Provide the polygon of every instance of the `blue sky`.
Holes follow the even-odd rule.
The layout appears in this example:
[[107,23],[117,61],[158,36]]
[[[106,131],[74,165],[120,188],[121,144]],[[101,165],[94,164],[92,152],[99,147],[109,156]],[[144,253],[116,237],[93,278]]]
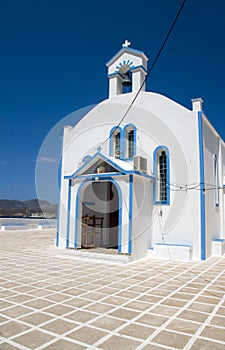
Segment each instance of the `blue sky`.
[[[43,140],[56,123],[75,110],[90,105],[95,104],[107,98],[108,88],[105,63],[119,50],[125,39],[129,39],[132,43],[131,47],[144,51],[149,58],[151,64],[159,49],[181,3],[180,0],[169,0],[118,1],[108,2],[101,0],[96,1],[52,0],[11,0],[0,3],[0,118],[1,122],[0,153],[0,198],[15,199],[24,199],[35,198],[35,168],[37,156]],[[188,0],[180,18],[147,83],[147,89],[167,96],[190,109],[191,108],[191,98],[202,97],[204,101],[204,111],[221,136],[225,139],[225,0]]]

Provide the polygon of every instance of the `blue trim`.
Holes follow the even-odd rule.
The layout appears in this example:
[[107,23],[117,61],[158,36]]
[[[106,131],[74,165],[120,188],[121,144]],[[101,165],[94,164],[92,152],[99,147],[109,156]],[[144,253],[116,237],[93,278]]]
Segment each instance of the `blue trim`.
[[95,158],[100,157],[100,158],[108,163],[123,173],[124,173],[124,169],[123,169],[111,160],[102,154],[98,152],[96,152],[91,158],[91,159],[82,165],[81,166],[78,170],[73,173],[74,174],[64,176],[64,179],[71,179],[76,177],[78,173],[79,173],[90,165],[90,164]]
[[128,254],[132,254],[132,230],[133,212],[133,175],[130,175],[129,178],[129,232],[128,249]]
[[204,172],[204,155],[203,140],[203,136],[202,115],[202,111],[198,111],[198,126],[199,146],[199,162],[200,170],[199,168],[200,174],[200,221],[201,241],[201,260],[205,260],[206,258],[206,244],[205,239],[206,241],[205,230],[205,201]]
[[67,175],[63,177],[66,179],[68,179],[75,178],[78,173],[79,173],[90,165],[90,164],[95,158],[100,157],[100,158],[108,163],[123,173],[124,173],[124,169],[123,169],[108,158],[106,157],[102,154],[98,152],[94,154],[91,159],[84,164],[76,171],[71,175]]
[[[127,175],[138,175],[144,177],[148,179],[153,180],[155,179],[154,176],[151,176],[145,173],[140,172],[137,170],[131,170],[127,171],[111,173],[91,174],[88,174],[76,176],[76,179],[89,179],[93,181],[95,181],[96,177],[100,179],[98,181],[105,178],[122,176]],[[71,179],[74,177],[68,176],[63,177],[66,179]]]
[[124,173],[118,172],[111,173],[111,172],[109,173],[93,174],[88,174],[82,175],[75,177],[78,179],[83,179],[87,178],[88,179],[92,179],[94,182],[96,177],[100,179],[102,179],[106,177],[108,178],[109,177],[121,176],[125,174]]
[[117,70],[118,68],[118,70],[124,65],[126,65],[124,64],[131,66],[129,67],[133,66],[133,62],[132,61],[131,62],[129,58],[128,60],[124,60],[122,64],[120,61],[116,67]]
[[56,247],[60,246],[59,245],[59,235],[60,219],[60,205],[61,188],[62,172],[62,157],[60,160],[58,171],[58,180],[59,184],[58,201],[58,216],[57,223],[56,240]]
[[116,187],[118,192],[119,200],[119,210],[118,227],[118,253],[121,253],[122,251],[122,192],[120,186],[116,181],[111,178],[111,180],[110,180]]
[[109,66],[117,57],[118,56],[122,54],[124,52],[128,51],[137,53],[142,56],[144,55],[147,58],[144,53],[144,52],[131,48],[127,47],[123,47],[106,63],[106,66]]
[[81,189],[82,189],[84,185],[88,183],[88,180],[85,180],[85,181],[81,183],[77,191],[76,198],[75,216],[75,224],[74,241],[74,247],[76,250],[78,246],[77,242],[78,238],[78,230],[79,218],[80,196]]
[[134,170],[134,174],[139,175],[152,180],[155,180],[155,177],[144,173],[143,172],[135,171]]
[[102,159],[111,165],[115,168],[122,172],[123,173],[127,172],[126,171],[111,160],[102,154],[99,154]]
[[118,71],[115,72],[107,75],[108,78],[117,77],[115,76],[121,77],[121,76],[118,72]]
[[[119,209],[118,228],[118,253],[121,253],[122,249],[122,193],[120,187],[120,186],[115,180],[110,177],[103,179],[106,181],[112,182],[116,187],[118,192],[119,202]],[[79,212],[80,205],[80,192],[84,185],[91,183],[90,179],[88,179],[81,183],[77,191],[76,199],[75,218],[75,224],[74,243],[74,248],[77,249],[78,245],[77,243],[78,235]]]
[[[143,65],[134,66],[132,65],[131,67],[132,62],[131,64],[127,64],[130,65],[130,69],[127,71],[133,73],[134,70],[138,70],[142,69],[146,75],[148,73],[146,69]],[[107,77],[109,78],[118,77],[116,76],[121,77],[120,73],[119,73],[119,69],[122,67],[116,67],[117,70],[113,73],[108,74]]]
[[87,155],[83,157],[82,161],[83,163],[88,161],[93,157],[91,155]]
[[66,239],[66,248],[70,247],[69,246],[69,242],[70,220],[70,216],[71,200],[71,190],[72,180],[69,180],[68,187],[68,195],[67,212],[67,222]]
[[61,136],[60,141],[60,161],[58,171],[58,180],[59,184],[58,201],[58,217],[57,224],[56,241],[56,247],[60,246],[59,245],[59,240],[60,232],[59,234],[60,222],[60,211],[61,199],[61,195],[62,177],[62,163],[63,145],[63,139]]
[[[128,159],[132,160],[135,155],[136,157],[137,135],[137,129],[135,125],[131,123],[130,123],[126,125],[125,126],[123,130],[124,142],[124,144],[126,143],[126,149],[128,153],[128,143],[127,134],[127,130],[129,127],[133,129],[134,133],[134,154],[132,158],[129,158],[125,156],[125,151],[124,154],[124,159]],[[124,149],[125,149],[125,145],[124,145]]]
[[[170,182],[170,156],[169,151],[167,147],[163,145],[159,145],[154,151],[153,156],[153,166],[154,178],[155,178],[153,191],[154,199],[154,204],[166,205],[170,205],[170,190],[169,186]],[[157,160],[157,154],[159,150],[164,150],[166,153],[167,169],[167,187],[166,191],[167,195],[167,200],[165,201],[161,201],[157,200]]]
[[118,159],[122,159],[124,155],[124,149],[123,142],[124,144],[123,139],[124,139],[123,135],[123,131],[121,127],[115,126],[110,130],[110,134],[109,151],[109,155],[115,157],[113,148],[114,143],[113,136],[114,131],[117,130],[120,132],[120,158]]
[[70,179],[75,177],[77,173],[78,173],[82,170],[86,168],[93,160],[95,158],[99,155],[99,152],[96,153],[87,161],[83,164],[82,164],[80,168],[77,168],[79,169],[72,174],[73,175],[64,176],[65,179]]
[[[71,175],[66,175],[65,174],[64,179],[83,178],[90,178],[96,177],[96,176],[100,178],[106,176],[117,176],[130,174],[134,174],[142,176],[150,179],[154,179],[154,176],[151,176],[145,173],[135,170],[125,170],[118,165],[110,159],[98,152],[96,153],[95,153],[91,159],[84,164],[75,172]],[[113,173],[93,174],[76,175],[79,173],[84,169],[97,157],[99,157],[103,160],[105,161],[113,167],[117,169],[120,173],[117,172]]]
[[143,69],[146,74],[148,73],[147,69],[142,65],[137,65],[139,66],[134,66],[130,68],[130,70],[131,72],[136,69]]
[[219,242],[225,242],[225,239],[219,238],[215,238],[213,239],[212,240],[212,241]]
[[155,243],[155,245],[166,246],[170,246],[185,247],[192,248],[192,246],[187,244],[180,244],[166,243]]

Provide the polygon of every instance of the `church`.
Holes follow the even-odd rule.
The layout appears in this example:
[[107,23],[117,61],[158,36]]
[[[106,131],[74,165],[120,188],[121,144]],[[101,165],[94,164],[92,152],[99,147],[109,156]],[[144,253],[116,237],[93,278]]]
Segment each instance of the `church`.
[[148,60],[144,52],[129,47],[130,43],[126,40],[122,47],[106,64],[108,71],[108,98],[94,107],[74,126],[65,126],[63,135],[59,213],[56,244],[60,248],[72,248],[80,251],[101,248],[105,251],[113,250],[115,254],[128,256],[130,261],[148,257],[161,259],[190,260],[204,260],[214,255],[220,256],[225,253],[225,144],[205,115],[202,108],[203,102],[201,98],[193,98],[191,110],[160,94],[146,91],[146,80]]

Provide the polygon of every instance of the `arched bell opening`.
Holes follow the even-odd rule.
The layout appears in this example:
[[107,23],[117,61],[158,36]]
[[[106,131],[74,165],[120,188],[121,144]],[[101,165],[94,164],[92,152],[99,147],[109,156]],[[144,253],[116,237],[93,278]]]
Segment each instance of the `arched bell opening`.
[[127,64],[125,64],[121,66],[119,70],[119,73],[122,79],[121,81],[122,85],[122,93],[127,93],[132,92],[132,73],[130,71],[130,66]]
[[123,75],[122,86],[122,93],[127,93],[132,92],[132,76],[131,72],[127,71],[129,72],[127,72]]

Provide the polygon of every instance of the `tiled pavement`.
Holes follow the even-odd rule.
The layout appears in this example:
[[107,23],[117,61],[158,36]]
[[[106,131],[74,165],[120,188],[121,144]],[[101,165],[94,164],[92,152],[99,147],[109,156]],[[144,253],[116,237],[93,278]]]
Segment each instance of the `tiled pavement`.
[[96,262],[92,259],[84,258],[74,255],[72,250],[59,250],[54,247],[54,230],[38,231],[4,232],[0,234],[0,342],[0,350],[29,349],[67,350],[90,349],[119,350],[159,350],[166,349],[221,350],[225,348],[225,258],[212,258],[204,262],[177,262],[152,260],[148,259],[130,264],[118,264],[107,262]]

